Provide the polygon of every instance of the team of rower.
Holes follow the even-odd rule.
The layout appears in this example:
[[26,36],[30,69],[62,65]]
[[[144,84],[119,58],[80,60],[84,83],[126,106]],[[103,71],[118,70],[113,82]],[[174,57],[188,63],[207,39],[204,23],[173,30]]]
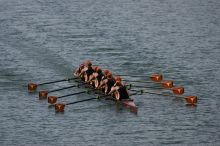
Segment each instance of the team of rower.
[[126,87],[122,82],[121,78],[118,76],[113,77],[112,73],[108,70],[104,70],[104,72],[100,67],[96,66],[93,66],[91,61],[84,61],[75,72],[74,75],[78,76],[79,77],[85,82],[91,85],[96,89],[102,90],[106,95],[110,95],[114,98],[118,100],[127,99],[129,99],[129,95],[128,91]]

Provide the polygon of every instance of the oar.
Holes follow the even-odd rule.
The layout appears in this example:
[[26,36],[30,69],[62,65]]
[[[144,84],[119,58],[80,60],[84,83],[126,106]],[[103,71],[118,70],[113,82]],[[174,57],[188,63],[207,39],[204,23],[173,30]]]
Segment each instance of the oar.
[[162,89],[171,90],[172,91],[174,95],[182,95],[184,92],[184,88],[183,87],[179,87],[165,88],[164,86],[162,87],[148,86],[141,85],[143,86],[138,85],[134,85],[130,84],[131,85],[126,85],[130,88],[129,89],[133,87],[145,88],[152,89]]
[[[147,83],[152,83],[152,81],[156,82],[160,82],[164,79],[163,78],[162,74],[154,73],[153,74],[152,73],[150,77],[151,81],[147,81]],[[123,76],[136,77],[147,77],[143,75],[120,75],[118,76]],[[127,81],[129,80],[125,80],[123,81]]]
[[55,104],[55,111],[58,112],[64,112],[64,109],[66,105],[70,105],[79,103],[88,101],[98,99],[101,97],[92,97],[94,98],[90,98],[86,99],[73,102],[65,103],[59,103]]
[[62,98],[66,97],[80,94],[85,93],[90,93],[91,91],[95,91],[93,89],[91,90],[83,91],[69,94],[61,96],[49,96],[48,99],[48,103],[52,104],[56,103],[58,98]]
[[[59,103],[55,104],[55,111],[58,112],[64,112],[65,107],[66,105],[70,105],[79,103],[88,101],[96,99],[100,100],[101,98],[105,97],[109,97],[111,99],[116,101],[120,103],[122,101],[115,99],[109,95],[99,95],[99,96],[91,98],[86,99],[73,102],[65,103]],[[136,95],[136,93],[132,93],[134,94],[130,94],[129,96]]]
[[197,104],[197,99],[198,101],[197,96],[190,95],[188,96],[181,96],[171,95],[159,93],[152,92],[141,90],[138,92],[138,90],[131,90],[137,92],[133,94],[136,95],[134,94],[139,95],[140,95],[144,93],[152,94],[164,96],[168,96],[180,98],[184,98],[186,101],[186,105],[192,106],[196,106]]
[[163,78],[162,74],[159,74],[155,73],[150,76],[151,81],[136,81],[128,80],[124,79],[123,81],[131,82],[146,83],[155,83],[160,84],[163,86],[161,87],[168,88],[172,88],[173,86],[173,81],[171,80],[163,80]]
[[79,84],[75,85],[73,85],[65,87],[52,90],[46,91],[47,90],[43,90],[39,91],[39,99],[43,99],[47,98],[48,94],[54,92],[63,90],[75,87],[79,87],[81,85]]
[[[160,82],[156,82],[154,83],[161,84],[162,87],[168,89],[173,87],[174,85],[173,86],[173,81],[171,80],[164,80]],[[149,83],[151,82],[147,82],[142,81],[142,82],[139,83]],[[131,80],[131,82],[132,82],[132,81]]]
[[[145,81],[133,80],[123,79],[121,80],[127,82],[140,83],[155,83],[151,81]],[[156,83],[160,84],[160,82],[154,82]]]
[[148,75],[133,75],[121,74],[117,74],[114,76],[118,76],[131,77],[146,77]]
[[[154,73],[152,75],[151,73],[150,79],[153,81],[158,82],[162,81],[163,77],[162,74]],[[118,76],[122,76],[135,77],[146,77],[146,75],[129,75],[121,74]]]
[[[55,111],[58,112],[64,112],[65,107],[66,105],[70,105],[79,103],[88,101],[98,99],[99,100],[104,97],[109,97],[111,99],[117,100],[115,99],[109,95],[102,95],[100,96],[99,96],[91,98],[86,99],[73,102],[65,103],[59,103],[55,104]],[[135,92],[134,94],[130,94],[130,96],[135,95],[136,95]],[[122,102],[120,100],[116,102]]]
[[28,83],[28,90],[29,92],[33,92],[38,88],[36,87],[44,85],[49,84],[61,82],[68,81],[76,79],[79,79],[76,77],[72,78],[70,78],[59,80],[52,81],[36,84],[38,83]]

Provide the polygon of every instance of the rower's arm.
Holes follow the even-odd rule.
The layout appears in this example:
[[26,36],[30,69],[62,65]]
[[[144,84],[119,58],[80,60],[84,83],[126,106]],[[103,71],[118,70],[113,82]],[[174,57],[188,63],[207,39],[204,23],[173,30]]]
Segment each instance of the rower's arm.
[[76,75],[79,71],[79,68],[75,69],[74,75],[75,73]]
[[80,71],[82,72],[78,75],[80,76],[86,72],[87,68],[84,68]]
[[99,89],[105,85],[106,84],[106,80],[102,80],[100,83],[99,88],[98,86]]
[[104,84],[103,81],[101,81],[99,86],[98,87],[99,90]]
[[95,75],[93,74],[91,78],[86,82],[88,82],[93,81],[91,80],[95,79]]
[[112,87],[110,92],[107,94],[110,95],[116,91],[117,89],[118,91],[118,87]]

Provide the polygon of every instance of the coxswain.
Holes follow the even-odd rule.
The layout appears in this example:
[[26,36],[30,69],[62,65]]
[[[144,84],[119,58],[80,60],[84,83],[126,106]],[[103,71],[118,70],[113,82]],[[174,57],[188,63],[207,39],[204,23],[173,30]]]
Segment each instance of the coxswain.
[[116,80],[116,82],[113,87],[112,87],[110,92],[107,94],[112,95],[113,95],[114,99],[115,97],[116,99],[117,100],[129,99],[129,93],[126,86],[119,80]]

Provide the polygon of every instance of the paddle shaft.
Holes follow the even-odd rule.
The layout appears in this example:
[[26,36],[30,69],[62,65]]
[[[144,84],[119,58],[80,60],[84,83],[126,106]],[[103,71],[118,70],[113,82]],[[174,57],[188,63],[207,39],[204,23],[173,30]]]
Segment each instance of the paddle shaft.
[[148,86],[134,85],[128,85],[126,86],[132,88],[133,87],[146,88],[159,89],[163,89],[165,88],[154,86]]
[[92,98],[86,99],[78,101],[67,103],[64,105],[69,105],[78,103],[92,100],[96,99],[98,99],[94,97]]
[[62,90],[71,88],[80,86],[78,85],[74,85],[70,86],[61,88],[48,91],[48,93],[54,92]]
[[73,93],[61,96],[57,97],[58,98],[62,98],[70,96],[79,94],[86,93],[88,91],[83,91],[81,92]]
[[120,74],[115,75],[118,76],[123,76],[136,77],[146,77],[146,75],[132,75]]
[[135,81],[123,79],[123,81],[130,82],[145,83],[152,83],[161,84],[161,82],[157,82],[149,81]]
[[140,95],[144,93],[152,94],[157,95],[165,96],[178,97],[185,98],[182,96],[178,96],[172,95],[168,94],[170,95],[165,94],[152,92],[144,91],[130,90],[133,91],[137,92],[132,95],[138,95],[136,94]]
[[71,78],[59,80],[47,82],[42,83],[38,84],[38,86],[43,85],[55,83],[67,81],[73,80],[78,78],[73,77],[75,78]]
[[104,97],[108,97],[110,95],[100,95],[102,96],[98,96],[98,98],[95,98],[95,97],[82,100],[73,102],[67,103],[64,105],[69,105],[79,103],[88,101],[96,99],[99,99]]

